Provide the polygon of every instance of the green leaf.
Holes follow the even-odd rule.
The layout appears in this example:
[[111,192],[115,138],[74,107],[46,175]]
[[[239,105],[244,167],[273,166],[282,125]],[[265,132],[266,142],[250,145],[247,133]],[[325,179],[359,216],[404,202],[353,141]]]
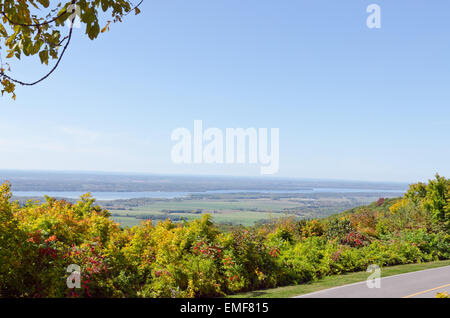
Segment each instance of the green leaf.
[[46,8],[49,6],[49,0],[37,0],[40,4]]
[[44,64],[48,65],[48,63],[49,55],[47,50],[43,50],[45,51],[41,51],[39,54],[40,59],[42,64]]

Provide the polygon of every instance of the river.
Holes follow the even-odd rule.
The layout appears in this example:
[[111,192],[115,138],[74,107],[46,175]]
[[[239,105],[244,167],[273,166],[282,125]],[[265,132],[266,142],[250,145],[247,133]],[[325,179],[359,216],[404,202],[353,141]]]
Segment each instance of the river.
[[[286,193],[291,194],[299,193],[302,194],[327,193],[389,193],[401,195],[407,191],[387,189],[366,189],[344,188],[313,188],[311,189],[289,190],[214,190],[202,192],[162,192],[158,191],[142,192],[91,192],[92,196],[98,200],[115,200],[122,199],[145,198],[161,198],[165,199],[180,198],[192,195],[199,194],[203,195],[208,194],[245,193],[278,194]],[[45,195],[52,197],[76,199],[86,192],[76,191],[13,191],[13,195],[17,197],[42,197]]]

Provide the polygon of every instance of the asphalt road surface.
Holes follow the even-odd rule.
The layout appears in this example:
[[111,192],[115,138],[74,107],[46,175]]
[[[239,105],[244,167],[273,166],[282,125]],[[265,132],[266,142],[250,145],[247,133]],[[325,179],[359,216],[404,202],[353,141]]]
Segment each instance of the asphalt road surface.
[[295,297],[298,298],[434,298],[438,292],[448,292],[450,295],[450,266],[436,268],[391,276],[383,278],[381,270],[380,288],[369,288],[366,281],[323,290]]

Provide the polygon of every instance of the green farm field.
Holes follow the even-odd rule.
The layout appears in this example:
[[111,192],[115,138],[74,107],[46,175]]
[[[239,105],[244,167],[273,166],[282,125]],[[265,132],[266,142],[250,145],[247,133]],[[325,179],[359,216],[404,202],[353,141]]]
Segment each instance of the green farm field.
[[[212,214],[212,220],[217,223],[234,224],[240,224],[246,226],[250,226],[254,224],[259,221],[289,216],[288,214],[274,213],[252,212],[226,213],[220,213]],[[133,216],[117,216],[115,215],[111,217],[123,227],[128,227],[138,225],[143,221],[147,219],[156,220],[163,220],[160,218],[153,218],[156,216],[162,216],[164,220],[171,217],[165,217],[165,213],[154,212],[150,212],[144,215],[148,216],[148,218],[144,219],[137,218]],[[200,218],[202,214],[180,213],[172,214],[170,216],[177,216],[184,219],[189,220]]]
[[337,212],[376,200],[379,196],[349,195],[327,195],[315,197],[305,197],[301,195],[255,195],[247,196],[240,194],[226,194],[228,195],[198,196],[192,196],[184,198],[170,199],[141,200],[135,201],[131,200],[125,201],[111,201],[106,203],[98,202],[111,212],[113,219],[125,227],[137,225],[144,220],[164,220],[169,218],[174,221],[191,220],[200,218],[202,214],[210,214],[216,223],[250,226],[258,222],[271,220],[276,218],[292,216],[305,219],[317,217],[324,217]]
[[202,214],[211,214],[214,221],[218,223],[241,224],[247,226],[252,225],[259,221],[271,219],[293,215],[285,212],[285,208],[295,208],[298,204],[286,202],[279,202],[271,200],[259,199],[255,200],[239,200],[236,202],[213,200],[196,200],[160,201],[153,204],[125,210],[110,210],[114,219],[123,226],[129,226],[136,225],[145,219],[151,219],[156,220],[170,218],[177,220],[182,218],[189,220],[200,218]]

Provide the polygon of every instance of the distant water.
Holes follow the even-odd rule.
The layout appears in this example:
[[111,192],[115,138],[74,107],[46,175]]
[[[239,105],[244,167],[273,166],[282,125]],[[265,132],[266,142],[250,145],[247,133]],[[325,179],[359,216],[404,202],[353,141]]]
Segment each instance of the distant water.
[[[284,194],[282,193],[292,194],[299,193],[303,194],[326,193],[389,193],[402,195],[407,190],[378,189],[364,189],[342,188],[314,188],[312,189],[290,190],[216,190],[201,192],[161,192],[157,191],[143,192],[91,192],[93,197],[98,200],[115,200],[122,199],[145,198],[160,198],[165,199],[180,198],[197,194],[216,194],[239,193]],[[76,199],[86,192],[72,191],[13,191],[13,196],[28,197],[42,197],[45,195],[52,197]]]

